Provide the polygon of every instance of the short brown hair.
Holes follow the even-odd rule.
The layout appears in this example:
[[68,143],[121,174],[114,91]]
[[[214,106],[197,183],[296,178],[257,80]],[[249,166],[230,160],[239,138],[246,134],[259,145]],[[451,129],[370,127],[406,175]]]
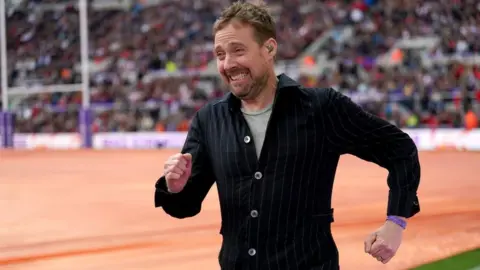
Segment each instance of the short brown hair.
[[254,29],[254,37],[260,45],[270,38],[276,39],[276,30],[275,23],[266,6],[262,1],[255,4],[247,2],[243,2],[237,1],[224,10],[221,15],[214,24],[213,29],[213,35],[233,21],[237,21],[243,24],[251,25]]

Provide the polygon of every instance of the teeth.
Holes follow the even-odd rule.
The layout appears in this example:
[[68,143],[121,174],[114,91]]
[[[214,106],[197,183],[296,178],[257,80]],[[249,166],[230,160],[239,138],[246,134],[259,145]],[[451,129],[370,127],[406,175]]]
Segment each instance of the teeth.
[[235,74],[237,75],[230,76],[230,79],[234,81],[236,80],[240,80],[245,78],[248,74],[246,73],[241,73],[239,74]]

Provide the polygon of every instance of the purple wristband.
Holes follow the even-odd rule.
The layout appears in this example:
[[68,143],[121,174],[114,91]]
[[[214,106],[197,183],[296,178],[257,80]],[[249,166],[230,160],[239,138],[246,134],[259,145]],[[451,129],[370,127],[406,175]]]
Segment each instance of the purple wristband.
[[406,225],[407,225],[406,221],[403,220],[395,216],[387,216],[387,220],[389,220],[398,225],[404,229],[406,229]]

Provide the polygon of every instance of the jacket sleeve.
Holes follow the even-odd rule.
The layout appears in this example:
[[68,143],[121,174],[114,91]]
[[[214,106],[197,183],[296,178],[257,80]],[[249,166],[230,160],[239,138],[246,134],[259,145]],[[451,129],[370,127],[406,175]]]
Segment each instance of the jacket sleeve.
[[333,89],[329,88],[324,92],[326,101],[321,114],[322,123],[326,134],[326,138],[333,150],[340,154],[352,154],[362,159],[376,164],[388,170],[387,182],[389,189],[387,215],[394,215],[408,218],[413,216],[420,211],[419,201],[417,195],[417,190],[419,186],[421,169],[416,145],[409,135],[387,121],[365,111],[348,97]]
[[209,156],[206,150],[205,141],[205,135],[202,128],[198,112],[193,118],[187,134],[186,140],[180,153],[190,153],[192,156],[192,173],[187,183],[182,191],[178,193],[170,193],[167,188],[165,176],[161,176],[157,181],[155,185],[155,195],[154,197],[155,207],[162,207],[165,212],[173,217],[179,218],[183,218],[195,216],[200,212],[202,203],[209,191],[215,181],[210,162]]

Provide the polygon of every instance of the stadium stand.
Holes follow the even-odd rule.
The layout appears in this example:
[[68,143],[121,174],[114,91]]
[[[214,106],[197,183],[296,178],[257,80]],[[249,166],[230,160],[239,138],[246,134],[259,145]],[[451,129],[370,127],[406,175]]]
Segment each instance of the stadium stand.
[[[307,86],[332,87],[347,94],[370,111],[402,127],[463,127],[467,123],[478,122],[480,95],[480,4],[473,0],[402,0],[396,1],[378,0],[342,1],[276,0],[267,2],[278,23],[279,56],[278,61]],[[89,44],[91,64],[91,101],[95,105],[96,117],[94,123],[94,132],[109,131],[186,130],[189,117],[207,101],[219,97],[227,90],[215,76],[203,74],[213,66],[211,25],[229,0],[180,1],[158,0],[138,1],[120,0],[92,0],[89,7]],[[48,85],[81,83],[79,21],[75,1],[17,1],[9,10],[7,21],[8,65],[9,87],[42,87]],[[80,93],[46,93],[27,97],[17,96],[9,105],[18,111],[16,132],[72,132],[77,130],[77,111],[81,101]]]

